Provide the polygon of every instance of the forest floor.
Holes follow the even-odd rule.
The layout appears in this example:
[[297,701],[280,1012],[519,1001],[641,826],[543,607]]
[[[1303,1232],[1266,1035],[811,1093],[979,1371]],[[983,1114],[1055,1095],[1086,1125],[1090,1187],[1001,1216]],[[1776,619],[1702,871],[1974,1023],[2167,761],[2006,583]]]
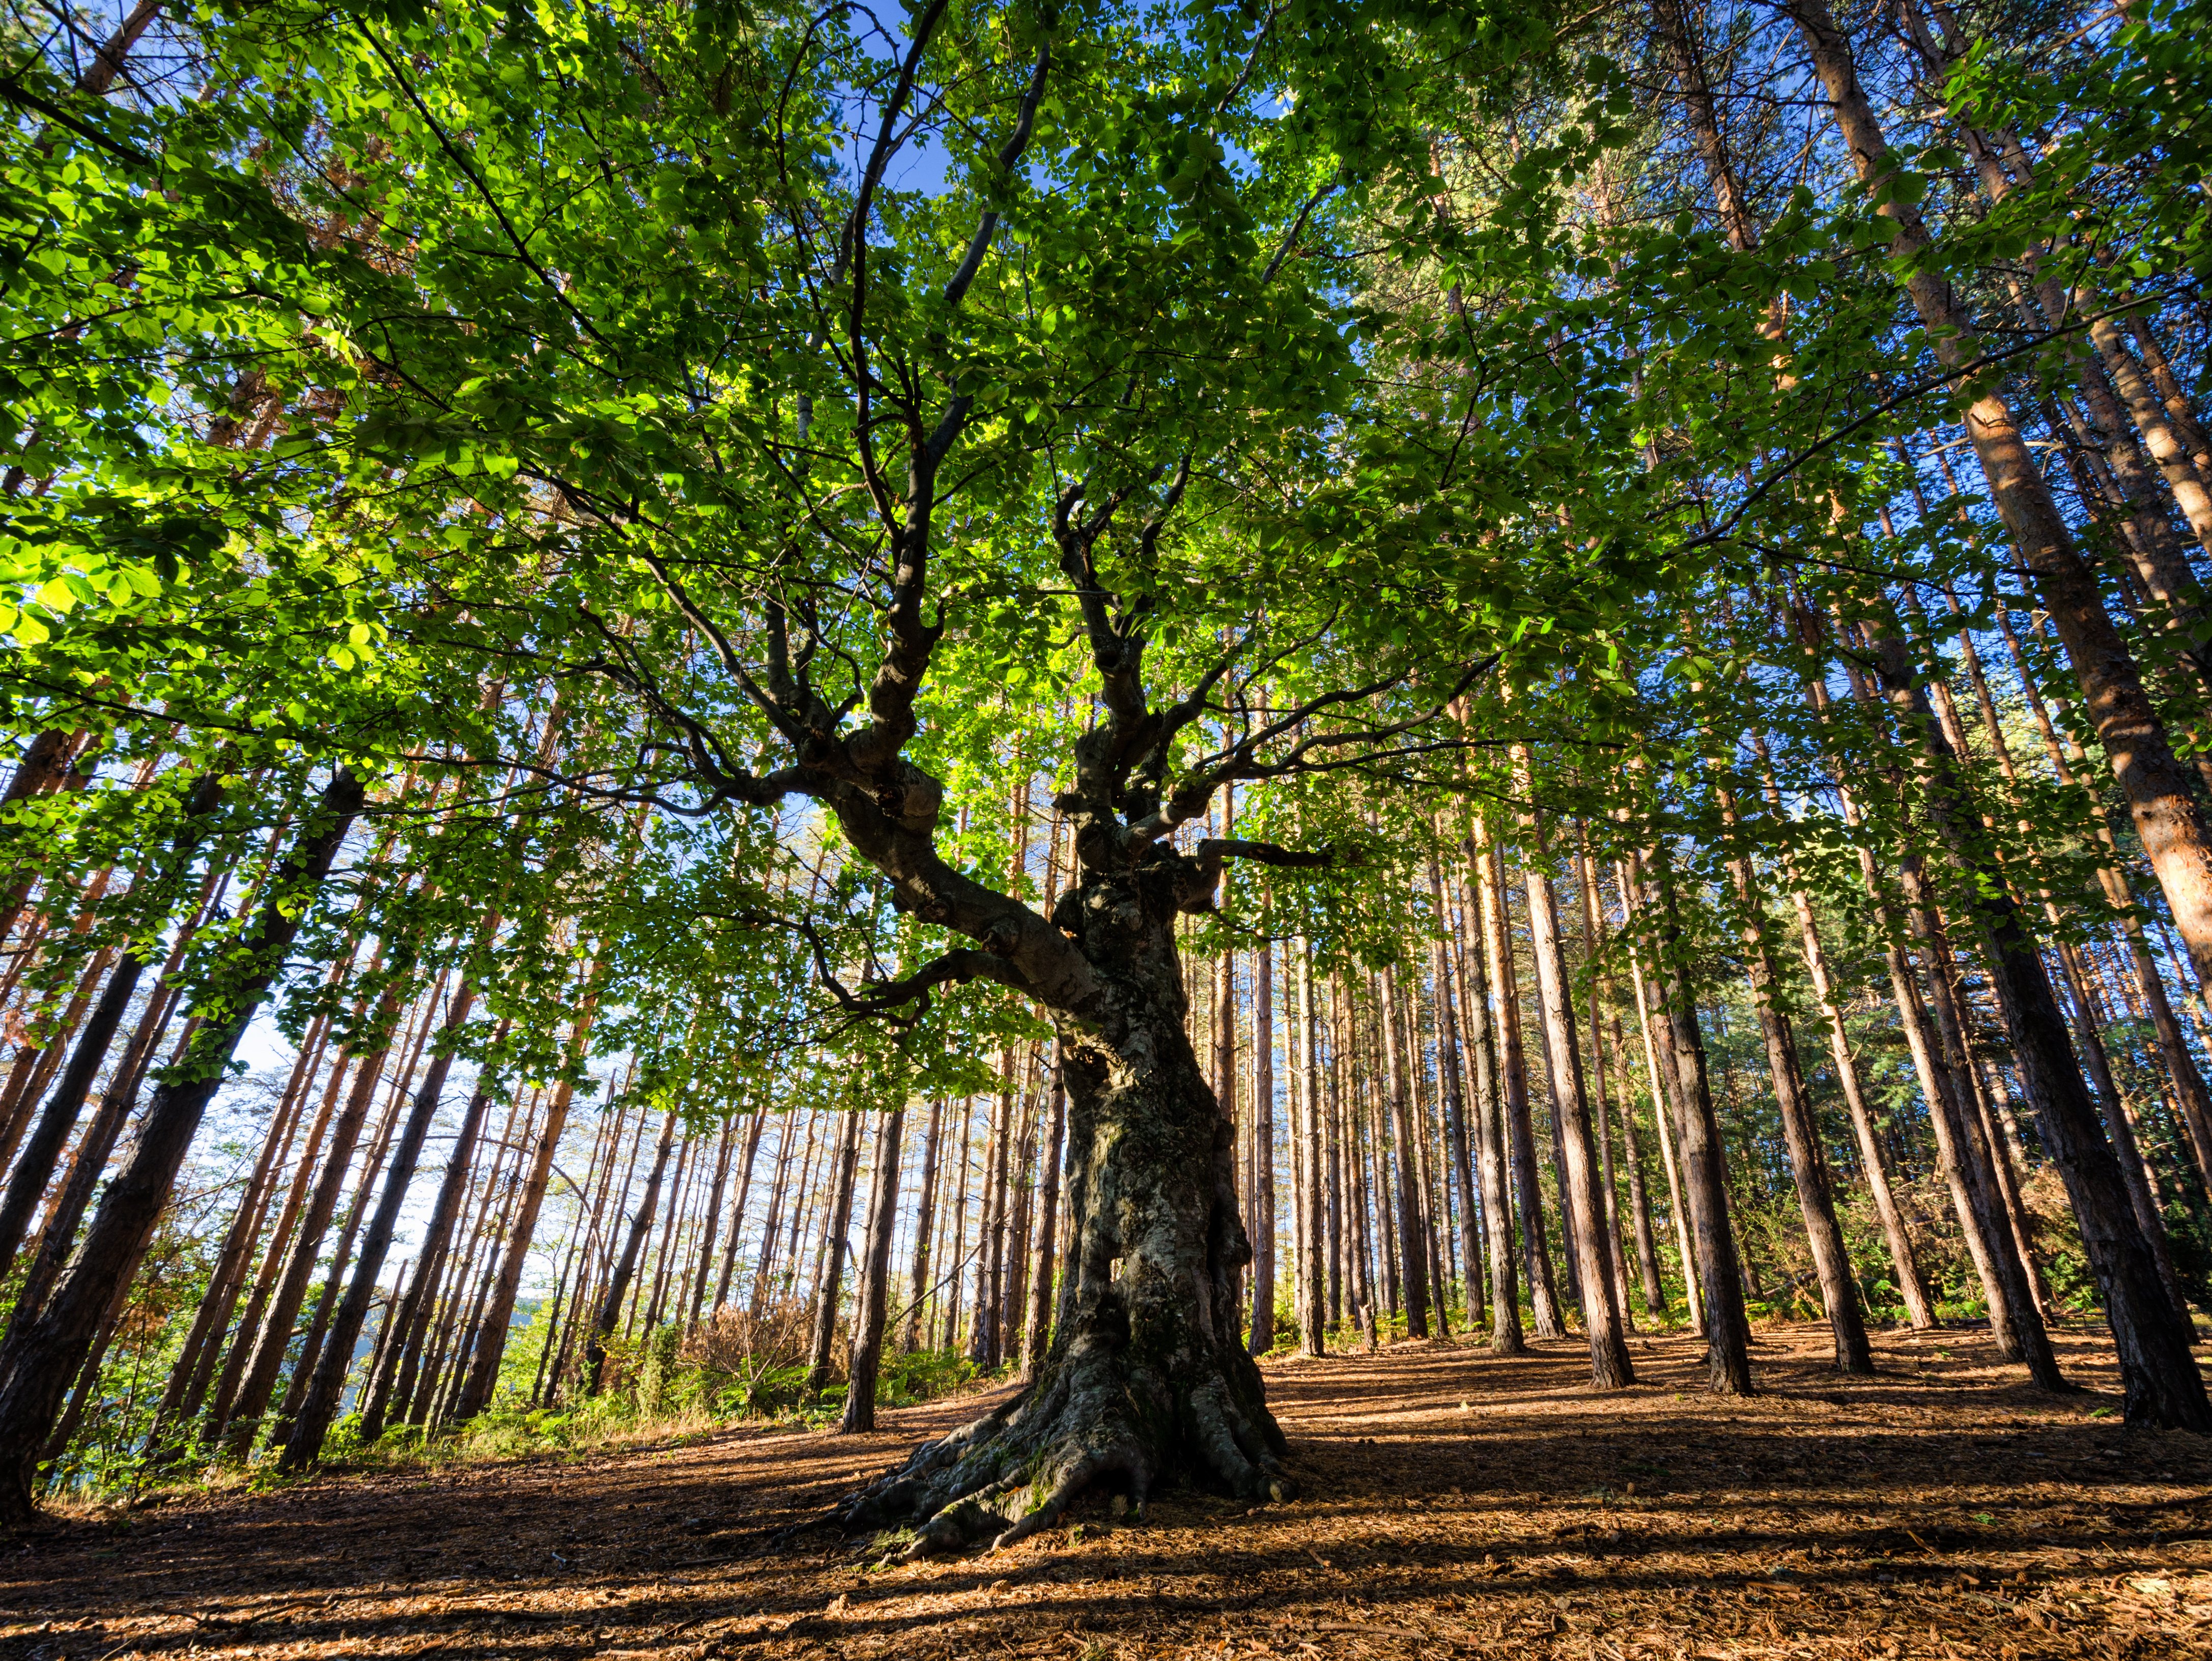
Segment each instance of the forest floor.
[[880,1570],[824,1528],[770,1552],[766,1539],[976,1410],[976,1398],[897,1411],[873,1438],[743,1428],[673,1446],[393,1475],[340,1474],[264,1493],[200,1494],[132,1511],[88,1515],[0,1544],[0,1656],[37,1661],[167,1656],[682,1658],[1341,1657],[1509,1653],[1537,1658],[2156,1658],[2212,1652],[2212,1439],[2122,1428],[2109,1344],[2087,1328],[2057,1335],[2063,1364],[2087,1393],[2049,1397],[1996,1363],[1985,1330],[1877,1337],[1878,1377],[1846,1381],[1825,1367],[1826,1329],[1791,1325],[1759,1334],[1756,1398],[1722,1403],[1702,1391],[1697,1345],[1678,1336],[1635,1340],[1638,1388],[1595,1395],[1579,1339],[1501,1361],[1462,1341],[1267,1367],[1303,1496],[1256,1510],[1186,1492],[1158,1496],[1141,1526],[1105,1507],[1008,1552]]

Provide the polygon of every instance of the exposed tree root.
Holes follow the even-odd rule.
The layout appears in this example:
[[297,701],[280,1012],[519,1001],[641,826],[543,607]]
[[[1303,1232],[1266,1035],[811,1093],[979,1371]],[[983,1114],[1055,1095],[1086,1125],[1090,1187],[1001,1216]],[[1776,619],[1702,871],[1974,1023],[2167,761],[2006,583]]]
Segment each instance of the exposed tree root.
[[1140,1516],[1153,1489],[1183,1476],[1239,1498],[1285,1500],[1297,1486],[1279,1460],[1286,1445],[1270,1416],[1240,1409],[1232,1382],[1217,1374],[1178,1385],[1146,1368],[1079,1352],[1065,1357],[1025,1392],[938,1441],[922,1445],[902,1467],[840,1504],[834,1519],[848,1531],[911,1525],[916,1531],[899,1561],[963,1551],[988,1542],[992,1549],[1009,1547],[1058,1522],[1072,1502],[1095,1487],[1127,1494]]

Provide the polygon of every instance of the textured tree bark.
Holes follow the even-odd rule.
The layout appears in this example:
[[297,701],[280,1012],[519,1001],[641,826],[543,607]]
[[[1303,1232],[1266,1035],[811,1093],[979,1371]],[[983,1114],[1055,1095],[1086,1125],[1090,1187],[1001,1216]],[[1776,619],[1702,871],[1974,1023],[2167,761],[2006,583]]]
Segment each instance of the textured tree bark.
[[1054,921],[1077,939],[1097,982],[1081,1020],[1061,1022],[1059,1034],[1069,1097],[1067,1200],[1074,1223],[1061,1321],[1037,1376],[1025,1390],[982,1418],[934,1444],[844,1506],[840,1519],[848,1529],[907,1520],[919,1525],[909,1558],[990,1537],[1006,1546],[1053,1523],[1079,1491],[1102,1482],[1144,1500],[1177,1476],[1198,1476],[1243,1498],[1288,1495],[1293,1488],[1279,1461],[1285,1445],[1266,1407],[1261,1379],[1238,1334],[1234,1278],[1251,1252],[1235,1202],[1234,1132],[1200,1070],[1185,1028],[1185,996],[1175,946],[1175,912],[1194,900],[1188,860],[1158,849],[1126,872],[1091,870],[1056,906]]
[[1054,1280],[1058,1267],[1061,1228],[1060,1207],[1063,1146],[1066,1116],[1066,1092],[1059,1062],[1055,1057],[1051,1075],[1049,1131],[1040,1155],[1041,1191],[1030,1309],[1025,1326],[1022,1371],[1024,1379],[1035,1377],[1046,1355],[1053,1318]]
[[1427,862],[1428,884],[1436,930],[1431,948],[1431,979],[1437,1038],[1438,1079],[1444,1110],[1450,1180],[1455,1185],[1460,1248],[1467,1290],[1467,1318],[1471,1327],[1483,1321],[1483,1275],[1478,1209],[1467,1129],[1459,1025],[1451,971],[1444,889],[1438,862],[1433,852]]
[[1538,1001],[1559,1137],[1569,1214],[1571,1246],[1577,1262],[1595,1388],[1619,1389],[1634,1383],[1598,1194],[1598,1175],[1569,973],[1548,868],[1542,819],[1535,819],[1536,843],[1527,875],[1532,946],[1538,983]]
[[[1875,1368],[1845,1243],[1835,1212],[1826,1161],[1807,1093],[1792,1028],[1777,997],[1778,978],[1767,935],[1765,902],[1747,855],[1734,852],[1728,861],[1741,910],[1740,929],[1790,1170],[1821,1294],[1832,1332],[1836,1368],[1845,1374],[1869,1375]],[[1733,834],[1741,824],[1733,791],[1716,779],[1715,788],[1724,824]]]
[[[1965,421],[1999,513],[2035,580],[2080,682],[2085,702],[2130,807],[2136,828],[2203,984],[2212,980],[2212,835],[2162,722],[2146,694],[2138,666],[2106,611],[2093,570],[2083,558],[2005,400],[1992,391],[1973,391]],[[1785,8],[1797,22],[1863,182],[1876,190],[1893,173],[1887,142],[1858,79],[1850,43],[1832,21],[1824,0],[1785,0]],[[1934,245],[1916,207],[1893,197],[1878,210],[1891,220],[1893,262],[1939,356],[1947,365],[1963,366],[1976,358],[1980,345],[1965,307],[1926,257]]]
[[1479,817],[1475,832],[1483,869],[1480,892],[1486,963],[1495,1018],[1508,1160],[1520,1222],[1521,1267],[1528,1282],[1534,1336],[1541,1340],[1565,1336],[1553,1285],[1536,1164],[1519,1024],[1519,997],[1507,920],[1503,858]]
[[857,1284],[847,1395],[838,1428],[841,1434],[871,1432],[875,1428],[875,1409],[889,1291],[889,1260],[896,1222],[904,1112],[902,1106],[881,1118],[871,1159],[871,1186]]
[[[89,780],[89,753],[76,749],[81,734],[44,731],[34,739],[12,778],[4,799],[0,799],[0,809],[55,790],[82,789]],[[35,867],[25,870],[0,896],[0,943],[12,936],[40,875]],[[61,909],[50,885],[40,908],[52,914]],[[38,929],[35,916],[27,932]]]
[[1661,842],[1648,857],[1656,896],[1648,946],[1660,974],[1658,991],[1663,1077],[1668,1082],[1681,1169],[1681,1182],[1695,1245],[1710,1385],[1717,1394],[1747,1395],[1753,1391],[1748,1355],[1749,1335],[1740,1260],[1729,1212],[1722,1143],[1708,1082],[1705,1053],[1692,990],[1674,946],[1680,936],[1680,924],[1665,846]]
[[26,748],[0,798],[0,809],[34,797],[56,786],[66,770],[76,735],[57,729],[44,729],[35,734]]
[[2175,376],[2158,340],[2148,309],[2139,307],[2130,312],[2127,321],[2143,361],[2151,376],[2176,437],[2180,439],[2201,477],[2212,483],[2212,446],[2208,446],[2205,430],[2190,399]]
[[1301,935],[1294,942],[1299,1046],[1297,1076],[1305,1179],[1299,1241],[1298,1314],[1301,1353],[1316,1358],[1324,1353],[1328,1245],[1326,1235],[1327,1187],[1323,1165],[1322,1068],[1310,941]]
[[361,780],[343,766],[333,773],[317,809],[270,885],[267,895],[240,943],[241,979],[203,993],[194,1000],[199,1024],[184,1076],[159,1087],[140,1122],[136,1142],[110,1182],[76,1253],[36,1318],[0,1344],[0,1524],[30,1521],[34,1470],[63,1405],[63,1397],[94,1343],[119,1282],[140,1256],[156,1224],[208,1103],[228,1073],[228,1062],[283,963],[307,908],[302,898],[319,888],[367,795]]
[[1249,1347],[1255,1355],[1265,1355],[1274,1347],[1275,1254],[1273,1007],[1273,955],[1272,943],[1263,939],[1253,960],[1253,1021],[1254,1047],[1250,1191],[1254,1246]]
[[1386,967],[1372,983],[1381,1023],[1379,1037],[1392,1139],[1395,1154],[1397,1240],[1400,1255],[1401,1287],[1409,1338],[1426,1338],[1429,1335],[1428,1309],[1429,1294],[1428,1253],[1423,1228],[1413,1117],[1409,1106],[1404,1060],[1405,1048],[1398,1015],[1394,973]]
[[[2118,396],[2202,547],[2212,552],[2212,501],[2185,449],[2168,422],[2160,397],[2130,349],[2114,318],[2107,314],[2092,317],[2089,333]],[[2095,296],[2082,296],[2094,306]]]

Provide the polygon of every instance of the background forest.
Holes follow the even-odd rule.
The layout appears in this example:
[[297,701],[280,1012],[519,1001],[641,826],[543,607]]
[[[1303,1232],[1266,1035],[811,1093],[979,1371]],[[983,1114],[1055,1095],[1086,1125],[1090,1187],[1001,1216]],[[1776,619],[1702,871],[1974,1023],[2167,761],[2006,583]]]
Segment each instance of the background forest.
[[1495,1349],[1581,1331],[1599,1384],[1627,1381],[1627,1330],[1695,1327],[1720,1391],[1755,1391],[1753,1322],[1823,1319],[1844,1371],[1868,1370],[1868,1325],[1981,1322],[2039,1383],[2059,1383],[2048,1329],[2110,1325],[2134,1418],[2212,1429],[2190,1346],[2212,1300],[2212,453],[2201,410],[2212,331],[2212,13],[2195,0],[1439,5],[1382,0],[785,6],[770,0],[137,3],[125,14],[18,3],[6,15],[0,198],[0,711],[16,750],[0,815],[0,1449],[9,1504],[423,1449],[497,1451],[747,1414],[871,1427],[873,1407],[1043,1367],[1085,1240],[1064,1052],[1083,1038],[1044,973],[1117,849],[1168,848],[1200,875],[1178,901],[1179,1021],[1231,1132],[1237,1339],[1256,1355],[1476,1329]]

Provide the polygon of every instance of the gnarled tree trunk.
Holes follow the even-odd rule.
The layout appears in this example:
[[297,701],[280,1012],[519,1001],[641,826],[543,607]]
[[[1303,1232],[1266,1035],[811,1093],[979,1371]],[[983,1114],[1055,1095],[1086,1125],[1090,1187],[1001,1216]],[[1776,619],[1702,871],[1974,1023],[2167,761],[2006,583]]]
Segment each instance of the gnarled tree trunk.
[[1083,1017],[1058,1025],[1069,1099],[1066,1196],[1073,1231],[1052,1343],[1030,1387],[987,1415],[918,1451],[904,1466],[845,1504],[839,1519],[848,1529],[909,1523],[917,1528],[909,1558],[988,1539],[1006,1546],[1053,1523],[1075,1495],[1097,1482],[1131,1494],[1139,1504],[1164,1483],[1187,1477],[1243,1498],[1285,1497],[1294,1487],[1280,1461],[1287,1445],[1267,1409],[1260,1373],[1240,1341],[1235,1288],[1251,1251],[1235,1197],[1233,1129],[1207,1084],[1185,1032],[1185,994],[1172,931],[1176,910],[1189,900],[1188,859],[1158,849],[1130,870],[1088,877],[1059,902],[1054,921],[1078,937],[1098,988]]

